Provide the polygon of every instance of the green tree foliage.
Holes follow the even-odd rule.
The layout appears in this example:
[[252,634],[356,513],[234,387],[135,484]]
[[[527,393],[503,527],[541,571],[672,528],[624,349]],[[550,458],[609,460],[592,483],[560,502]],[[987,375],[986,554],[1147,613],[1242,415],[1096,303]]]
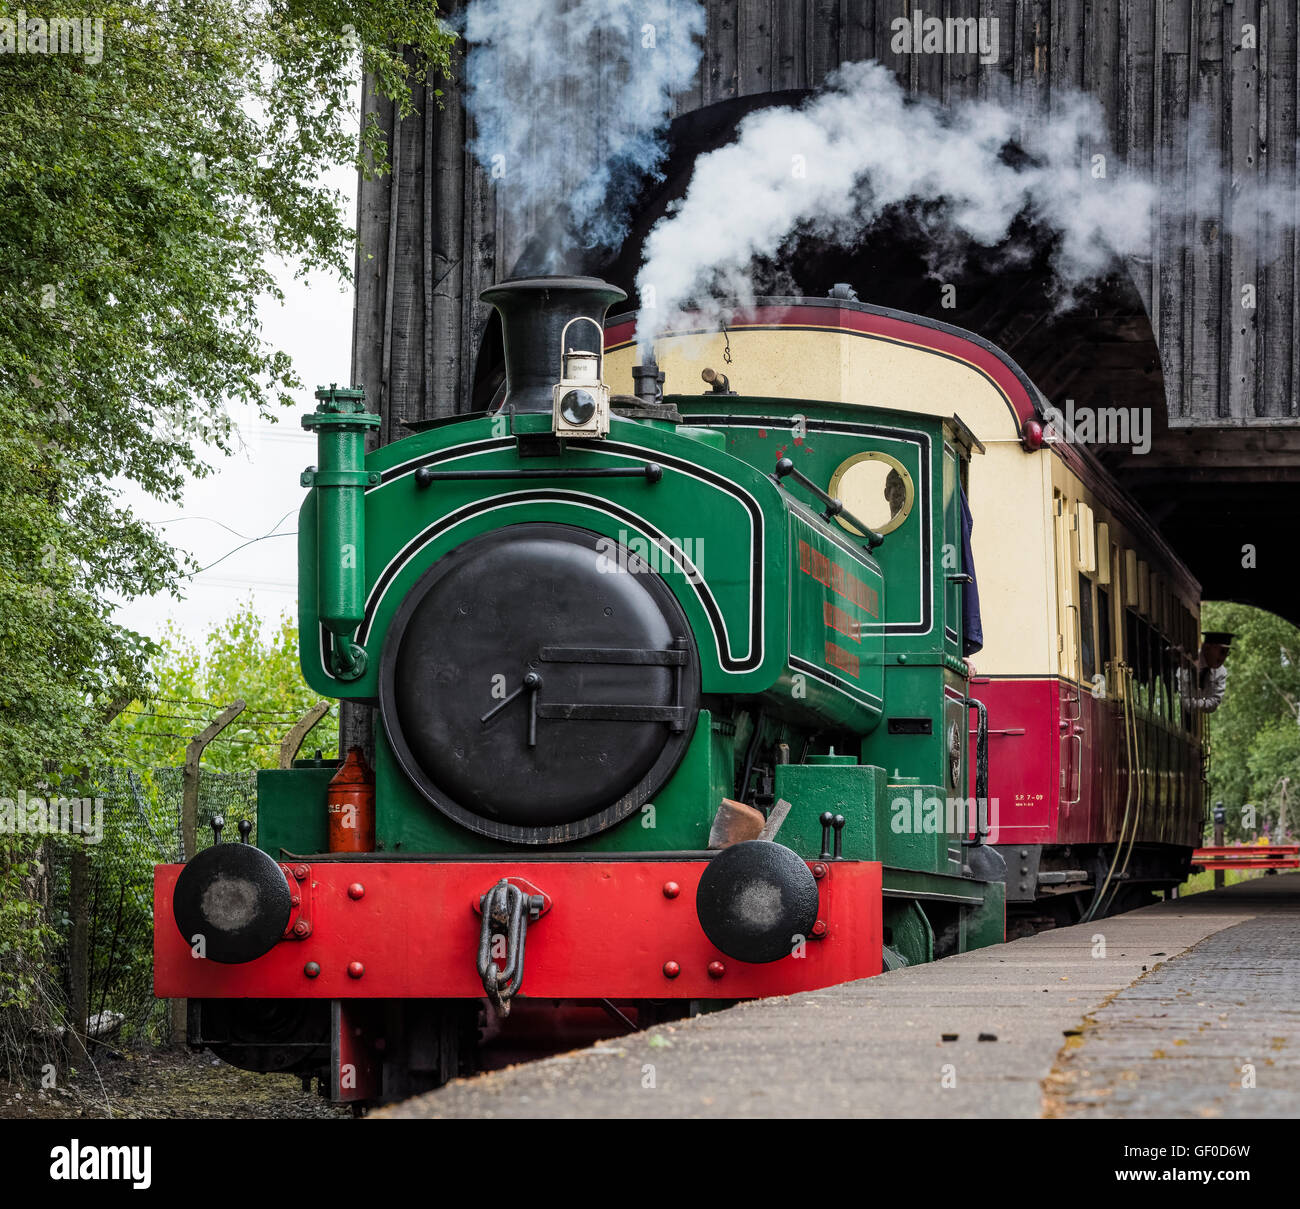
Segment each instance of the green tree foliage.
[[279,295],[269,267],[272,256],[347,276],[354,243],[339,197],[317,183],[329,166],[357,163],[384,170],[382,132],[372,123],[361,135],[348,99],[363,66],[383,92],[409,112],[414,88],[449,68],[453,39],[424,0],[137,0],[94,5],[91,21],[102,20],[102,47],[92,25],[78,29],[81,53],[43,53],[66,5],[30,0],[20,47],[12,30],[17,6],[5,5],[0,28],[0,529],[0,784],[23,787],[96,758],[108,703],[140,694],[152,644],[113,623],[113,601],[181,586],[187,567],[162,540],[117,503],[120,484],[132,480],[159,499],[179,501],[186,482],[209,471],[208,457],[230,449],[230,403],[251,403],[268,415],[298,387],[287,356],[263,342],[256,314],[258,297]]
[[[1249,839],[1281,820],[1292,833],[1300,830],[1300,809],[1295,802],[1300,791],[1300,630],[1275,615],[1245,605],[1209,603],[1202,610],[1202,630],[1225,630],[1235,634],[1226,666],[1229,672],[1224,703],[1208,717],[1212,759],[1209,781],[1211,803],[1222,800],[1227,810],[1229,839]],[[1242,806],[1254,804],[1258,822],[1254,828],[1243,825]]]
[[[318,184],[327,169],[352,163],[371,173],[386,170],[385,140],[373,120],[362,132],[347,100],[363,71],[402,114],[412,111],[413,90],[449,71],[454,40],[427,0],[116,0],[72,10],[90,14],[74,33],[58,0],[0,4],[0,665],[0,797],[34,792],[102,759],[114,732],[104,724],[116,706],[143,693],[155,645],[113,623],[115,601],[182,586],[188,566],[158,535],[119,504],[120,486],[132,481],[160,500],[179,501],[187,481],[208,473],[210,456],[230,451],[232,402],[251,403],[268,416],[298,387],[287,356],[264,343],[256,316],[259,297],[280,296],[269,267],[274,257],[347,276],[355,249],[340,197]],[[5,1005],[27,1007],[42,994],[41,936],[32,899],[40,879],[39,838],[0,833],[0,1027]],[[250,700],[288,704],[294,697],[252,685]],[[238,747],[244,760],[265,758],[266,742]],[[14,1036],[37,1024],[24,1017]]]
[[[299,666],[297,625],[285,614],[268,637],[263,634],[263,618],[251,598],[230,618],[212,629],[197,646],[172,627],[163,638],[160,652],[150,669],[154,687],[148,698],[131,703],[116,720],[122,762],[137,770],[181,766],[187,743],[236,698],[246,701],[246,709],[205,749],[203,767],[224,773],[277,767],[281,740],[292,725],[320,699],[305,683]],[[336,706],[309,734],[303,753],[319,750],[333,757],[339,744]]]

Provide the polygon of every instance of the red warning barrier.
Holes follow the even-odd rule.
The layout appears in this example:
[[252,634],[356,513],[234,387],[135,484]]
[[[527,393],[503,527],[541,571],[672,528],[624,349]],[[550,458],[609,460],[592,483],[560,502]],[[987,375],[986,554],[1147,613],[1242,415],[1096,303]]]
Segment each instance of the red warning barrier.
[[1195,850],[1192,857],[1192,864],[1206,870],[1300,868],[1300,845],[1251,846],[1224,846],[1200,848]]

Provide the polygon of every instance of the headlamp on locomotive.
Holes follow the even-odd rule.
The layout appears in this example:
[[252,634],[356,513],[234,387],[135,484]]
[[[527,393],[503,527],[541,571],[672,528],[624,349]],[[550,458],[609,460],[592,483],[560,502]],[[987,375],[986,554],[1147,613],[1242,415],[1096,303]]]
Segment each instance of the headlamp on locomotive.
[[[603,352],[580,351],[570,348],[562,355],[563,375],[554,390],[553,428],[557,435],[568,437],[605,437],[609,430],[609,389],[601,379],[601,363]],[[595,329],[597,346],[603,346],[603,329],[593,320],[580,316],[568,322],[565,327],[562,342],[574,324],[586,324]]]

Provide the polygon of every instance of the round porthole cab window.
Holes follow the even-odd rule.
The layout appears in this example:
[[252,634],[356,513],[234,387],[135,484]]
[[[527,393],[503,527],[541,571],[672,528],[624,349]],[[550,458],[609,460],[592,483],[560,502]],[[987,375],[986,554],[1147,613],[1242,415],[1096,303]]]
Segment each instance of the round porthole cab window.
[[[887,534],[902,524],[910,513],[915,501],[915,488],[911,475],[897,459],[885,453],[870,451],[854,455],[840,464],[833,474],[828,489],[830,495],[841,500],[846,510],[880,534]],[[838,523],[852,534],[861,536],[860,530],[839,516]]]

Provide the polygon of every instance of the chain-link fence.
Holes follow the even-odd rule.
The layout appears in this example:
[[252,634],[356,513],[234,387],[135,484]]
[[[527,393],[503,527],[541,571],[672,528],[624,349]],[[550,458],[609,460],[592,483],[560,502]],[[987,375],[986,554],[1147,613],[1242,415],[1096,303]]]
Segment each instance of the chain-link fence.
[[[83,803],[81,817],[88,825],[89,835],[50,835],[44,846],[48,921],[56,936],[52,957],[57,974],[52,990],[63,998],[63,1019],[70,1019],[79,1000],[86,1005],[89,1035],[110,1046],[168,1042],[171,1018],[165,1002],[153,998],[153,866],[182,860],[183,769],[166,768],[142,772],[112,769],[61,787],[64,798]],[[256,826],[256,772],[220,773],[200,772],[197,815],[197,845],[201,848],[213,843],[212,819],[220,815],[226,823],[225,840],[236,838],[239,821],[246,820]]]

